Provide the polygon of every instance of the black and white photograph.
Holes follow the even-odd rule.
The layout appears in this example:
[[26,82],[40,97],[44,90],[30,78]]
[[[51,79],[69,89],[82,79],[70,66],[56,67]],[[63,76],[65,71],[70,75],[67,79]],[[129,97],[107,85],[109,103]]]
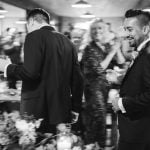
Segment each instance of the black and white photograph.
[[150,0],[0,0],[0,150],[150,150]]

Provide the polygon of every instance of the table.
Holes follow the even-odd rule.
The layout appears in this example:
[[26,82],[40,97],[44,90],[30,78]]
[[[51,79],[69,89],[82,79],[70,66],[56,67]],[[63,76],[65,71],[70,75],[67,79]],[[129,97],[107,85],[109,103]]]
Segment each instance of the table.
[[[8,89],[7,85],[7,81],[1,81],[0,84],[0,113],[4,112],[5,111],[9,113],[13,111],[14,110],[19,110],[20,106],[21,94],[21,88],[15,89]],[[19,86],[20,88],[21,82],[18,83],[20,84]]]

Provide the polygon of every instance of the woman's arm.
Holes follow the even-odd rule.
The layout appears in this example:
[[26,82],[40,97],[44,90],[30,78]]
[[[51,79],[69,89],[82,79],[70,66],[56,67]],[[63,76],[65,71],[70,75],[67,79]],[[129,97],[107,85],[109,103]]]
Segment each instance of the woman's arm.
[[114,56],[115,56],[120,49],[120,43],[115,43],[112,47],[112,49],[107,55],[104,60],[100,63],[102,68],[104,69],[108,69],[107,68],[112,60]]
[[125,58],[122,53],[121,50],[122,49],[118,49],[117,53],[116,54],[117,58],[116,56],[116,60],[118,64],[122,64],[125,63]]

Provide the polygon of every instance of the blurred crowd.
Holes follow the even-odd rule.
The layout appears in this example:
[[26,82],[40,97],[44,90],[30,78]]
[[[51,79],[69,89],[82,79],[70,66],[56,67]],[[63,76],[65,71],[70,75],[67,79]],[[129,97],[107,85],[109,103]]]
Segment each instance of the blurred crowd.
[[[10,62],[21,65],[23,61],[23,46],[25,38],[25,36],[26,34],[22,32],[17,31],[17,28],[12,27],[12,28],[10,27],[5,30],[3,34],[0,38],[0,57],[3,58],[8,58],[12,61]],[[16,89],[16,80],[14,79],[12,80],[8,80],[8,88],[12,89]]]
[[[103,20],[98,18],[93,20],[92,20],[88,30],[78,29],[73,29],[64,33],[74,44],[75,47],[78,54],[78,59],[80,63],[81,69],[84,75],[84,87],[83,106],[83,110],[81,113],[78,124],[74,126],[75,130],[79,130],[80,134],[82,134],[86,144],[95,143],[93,142],[98,141],[98,145],[103,148],[105,147],[106,137],[106,115],[108,111],[112,114],[112,132],[111,141],[112,146],[116,147],[117,143],[117,123],[116,116],[109,106],[109,99],[108,95],[110,90],[115,88],[116,89],[119,87],[118,84],[109,83],[107,79],[107,75],[109,75],[108,78],[113,77],[114,73],[114,70],[119,72],[120,71],[125,72],[129,65],[135,55],[134,46],[128,39],[124,34],[120,35],[116,32],[112,30],[111,23],[103,21]],[[6,58],[9,57],[12,63],[16,64],[21,65],[23,61],[23,47],[26,33],[18,32],[16,28],[7,28],[3,35],[0,38],[0,57]],[[16,79],[10,80],[8,80],[8,87],[11,88],[16,89]]]

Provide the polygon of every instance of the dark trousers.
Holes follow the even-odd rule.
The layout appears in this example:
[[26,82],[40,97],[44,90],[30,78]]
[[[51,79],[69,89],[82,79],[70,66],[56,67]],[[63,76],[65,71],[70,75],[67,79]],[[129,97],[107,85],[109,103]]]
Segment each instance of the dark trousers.
[[120,141],[118,146],[118,150],[150,150],[150,143],[146,142],[148,143],[129,143]]

